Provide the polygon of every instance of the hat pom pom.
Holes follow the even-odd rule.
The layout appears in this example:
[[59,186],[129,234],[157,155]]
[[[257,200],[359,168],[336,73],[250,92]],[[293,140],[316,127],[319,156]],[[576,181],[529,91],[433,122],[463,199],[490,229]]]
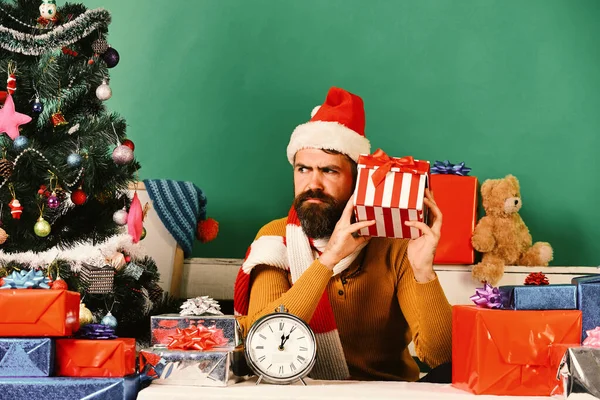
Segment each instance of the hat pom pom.
[[314,107],[312,111],[311,112],[311,118],[314,117],[321,107],[319,104],[318,106]]
[[198,221],[196,233],[196,238],[200,241],[204,243],[210,242],[216,238],[218,234],[219,228],[219,223],[215,220],[211,218],[208,218],[205,220]]

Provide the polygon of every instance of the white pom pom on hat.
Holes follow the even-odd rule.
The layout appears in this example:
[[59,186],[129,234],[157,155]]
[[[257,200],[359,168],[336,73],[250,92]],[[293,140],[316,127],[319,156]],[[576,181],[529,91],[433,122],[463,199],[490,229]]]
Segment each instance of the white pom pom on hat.
[[321,107],[321,105],[316,105],[318,106],[315,106],[311,112],[311,118],[314,117]]
[[370,142],[365,136],[365,116],[363,100],[358,96],[340,88],[331,87],[323,104],[319,106],[314,107],[311,113],[311,119],[307,122],[296,127],[291,136],[287,149],[288,160],[292,166],[296,152],[305,148],[312,148],[334,150],[347,155],[356,162],[361,154],[370,154]]

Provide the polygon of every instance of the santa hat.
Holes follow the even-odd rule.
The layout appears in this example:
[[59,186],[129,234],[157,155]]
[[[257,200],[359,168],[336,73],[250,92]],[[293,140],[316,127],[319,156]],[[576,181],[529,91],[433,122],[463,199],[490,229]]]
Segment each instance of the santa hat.
[[334,150],[347,155],[356,162],[360,154],[370,154],[370,144],[364,133],[365,125],[365,115],[363,101],[360,97],[340,88],[331,87],[323,105],[315,107],[312,112],[310,121],[296,127],[292,134],[287,149],[287,155],[289,162],[293,165],[294,157],[297,151],[306,148],[312,148]]

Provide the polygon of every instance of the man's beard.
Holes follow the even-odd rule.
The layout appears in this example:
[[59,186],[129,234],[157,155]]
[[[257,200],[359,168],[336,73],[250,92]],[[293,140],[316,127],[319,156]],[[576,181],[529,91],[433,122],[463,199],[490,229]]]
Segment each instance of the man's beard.
[[[309,190],[295,197],[293,205],[296,210],[304,232],[309,237],[315,239],[327,238],[331,235],[344,210],[345,205],[334,198],[324,193],[320,190]],[[323,203],[306,203],[307,199],[319,199]]]

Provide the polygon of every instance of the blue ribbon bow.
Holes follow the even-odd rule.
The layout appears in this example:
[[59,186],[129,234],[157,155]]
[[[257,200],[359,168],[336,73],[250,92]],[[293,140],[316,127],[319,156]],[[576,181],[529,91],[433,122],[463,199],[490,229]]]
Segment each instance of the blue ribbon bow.
[[25,270],[23,269],[19,271],[14,271],[9,275],[3,278],[4,285],[0,287],[0,289],[23,289],[34,288],[49,289],[49,280],[41,270]]
[[468,175],[471,170],[471,168],[465,166],[464,161],[456,165],[449,162],[449,160],[442,161],[444,162],[436,161],[435,160],[434,165],[431,169],[431,174],[446,174],[464,176]]

